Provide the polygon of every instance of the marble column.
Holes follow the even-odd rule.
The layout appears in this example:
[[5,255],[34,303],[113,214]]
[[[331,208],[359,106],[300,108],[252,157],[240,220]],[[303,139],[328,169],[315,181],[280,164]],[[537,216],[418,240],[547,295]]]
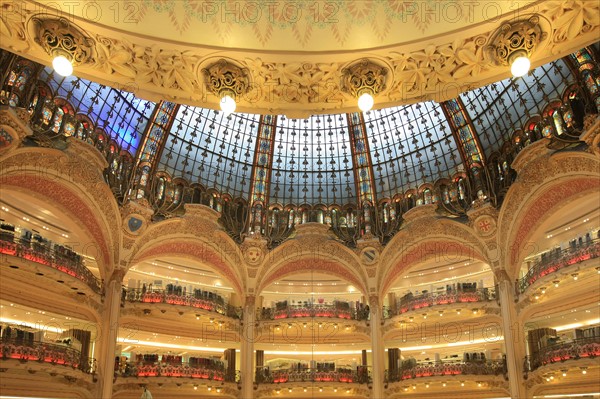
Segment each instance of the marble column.
[[372,382],[372,399],[384,399],[384,374],[385,370],[384,365],[384,349],[381,331],[381,321],[382,319],[381,304],[377,296],[369,296],[370,316],[370,321],[372,349],[372,366],[371,370]]
[[242,388],[241,393],[241,399],[250,399],[253,397],[254,373],[254,351],[255,329],[255,296],[248,295],[245,299],[243,310],[243,319],[242,334],[240,338],[241,346],[240,352],[241,352],[240,372],[241,376],[241,384]]
[[515,304],[515,292],[514,285],[506,275],[505,278],[497,278],[502,320],[502,328],[504,336],[504,340],[511,398],[516,399],[527,399],[525,383],[523,376],[523,366],[526,353],[525,348],[525,339],[523,326],[518,323],[517,312]]
[[119,326],[120,309],[122,292],[122,284],[125,270],[115,270],[104,287],[105,290],[100,333],[100,346],[96,348],[98,362],[97,364],[99,373],[101,398],[106,399],[112,398],[116,344]]

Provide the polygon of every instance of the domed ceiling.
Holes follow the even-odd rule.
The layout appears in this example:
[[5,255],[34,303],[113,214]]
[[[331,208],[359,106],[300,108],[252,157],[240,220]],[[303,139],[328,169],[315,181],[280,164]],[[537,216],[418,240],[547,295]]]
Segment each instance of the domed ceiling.
[[[564,60],[560,59],[535,69],[526,77],[506,79],[462,94],[455,100],[440,103],[429,101],[360,113],[347,113],[316,115],[301,119],[288,118],[284,115],[235,113],[228,116],[219,111],[189,105],[169,103],[173,113],[166,136],[155,143],[152,152],[157,155],[153,171],[171,181],[184,180],[186,186],[198,184],[205,190],[212,189],[219,193],[246,200],[259,200],[266,204],[283,206],[318,205],[358,205],[361,198],[372,202],[395,197],[420,188],[425,183],[434,184],[441,179],[451,179],[475,162],[482,164],[533,116],[540,115],[551,101],[559,99],[575,79]],[[108,133],[122,149],[143,159],[151,131],[148,127],[158,107],[157,103],[139,99],[130,93],[75,77],[61,78],[48,67],[40,75],[41,80],[47,82],[56,96],[66,99],[75,108],[75,113],[88,115],[93,123]]]

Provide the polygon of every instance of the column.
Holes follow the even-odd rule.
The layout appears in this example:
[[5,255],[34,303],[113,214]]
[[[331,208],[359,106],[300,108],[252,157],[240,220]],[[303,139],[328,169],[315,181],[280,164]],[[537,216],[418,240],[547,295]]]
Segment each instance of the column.
[[523,368],[525,357],[524,333],[523,329],[518,322],[515,301],[514,287],[505,272],[502,277],[498,279],[498,286],[500,303],[502,320],[502,327],[506,352],[506,359],[508,371],[510,395],[514,399],[522,399],[527,398],[526,393],[525,382],[523,378]]
[[125,270],[117,269],[112,274],[107,283],[105,283],[104,304],[102,315],[102,322],[100,332],[100,345],[95,351],[98,355],[98,367],[100,382],[101,398],[106,399],[112,398],[116,342],[119,326],[120,306],[121,302],[122,284]]
[[372,367],[371,371],[372,381],[372,399],[384,399],[384,354],[383,340],[381,334],[381,305],[378,296],[369,296],[370,316],[370,322],[372,346]]
[[245,301],[243,311],[243,321],[242,336],[240,337],[241,347],[241,363],[240,368],[242,392],[241,393],[241,399],[251,399],[253,396],[254,374],[254,367],[253,363],[254,359],[255,315],[255,296],[251,295],[247,295]]

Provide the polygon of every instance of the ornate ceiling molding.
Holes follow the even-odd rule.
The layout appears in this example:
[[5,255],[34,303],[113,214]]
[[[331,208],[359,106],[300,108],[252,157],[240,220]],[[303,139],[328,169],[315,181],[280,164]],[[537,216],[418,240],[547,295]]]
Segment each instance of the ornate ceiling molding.
[[[597,2],[569,1],[534,1],[512,12],[475,24],[435,37],[425,37],[419,40],[380,48],[332,52],[245,50],[186,44],[124,32],[90,22],[76,15],[70,17],[95,43],[93,62],[76,68],[76,75],[115,87],[127,87],[141,97],[153,100],[161,99],[217,109],[220,100],[205,87],[202,67],[215,57],[235,59],[240,67],[249,70],[252,84],[248,93],[237,100],[239,112],[279,113],[297,117],[320,113],[356,111],[356,99],[341,90],[342,71],[345,66],[366,58],[382,65],[389,65],[391,78],[386,83],[386,91],[376,99],[379,108],[431,99],[439,101],[455,97],[457,93],[509,77],[509,68],[496,66],[484,50],[499,27],[512,20],[525,19],[535,15],[543,32],[548,36],[541,41],[531,61],[534,68],[597,41],[600,30],[600,6]],[[22,1],[20,7],[14,7],[0,15],[0,46],[46,65],[50,63],[49,55],[35,42],[37,35],[32,20],[48,13],[44,5],[30,1]],[[8,9],[12,3],[3,1],[2,7]],[[293,51],[296,45],[290,42]]]

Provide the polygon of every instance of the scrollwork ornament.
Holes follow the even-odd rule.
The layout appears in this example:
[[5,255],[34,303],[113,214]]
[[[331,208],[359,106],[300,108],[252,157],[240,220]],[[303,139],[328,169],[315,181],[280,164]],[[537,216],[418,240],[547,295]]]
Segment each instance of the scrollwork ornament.
[[364,92],[370,92],[370,94],[377,94],[386,89],[386,78],[388,73],[388,69],[373,62],[367,59],[363,59],[342,70],[342,90],[351,94],[352,96],[357,97]]
[[79,65],[93,61],[94,41],[73,24],[69,21],[63,18],[59,19],[44,19],[36,17],[32,19],[36,27],[37,36],[36,41],[49,55],[53,56],[62,55],[70,59],[73,65]]
[[509,66],[516,55],[523,54],[530,58],[542,40],[546,38],[547,34],[543,32],[539,23],[540,21],[539,16],[533,16],[528,19],[520,21],[503,24],[490,39],[490,45],[486,46],[486,50],[491,58],[499,65]]
[[248,70],[240,67],[225,59],[221,59],[207,67],[202,69],[202,73],[204,74],[206,87],[214,94],[219,97],[225,94],[233,94],[236,98],[248,92],[250,85]]

